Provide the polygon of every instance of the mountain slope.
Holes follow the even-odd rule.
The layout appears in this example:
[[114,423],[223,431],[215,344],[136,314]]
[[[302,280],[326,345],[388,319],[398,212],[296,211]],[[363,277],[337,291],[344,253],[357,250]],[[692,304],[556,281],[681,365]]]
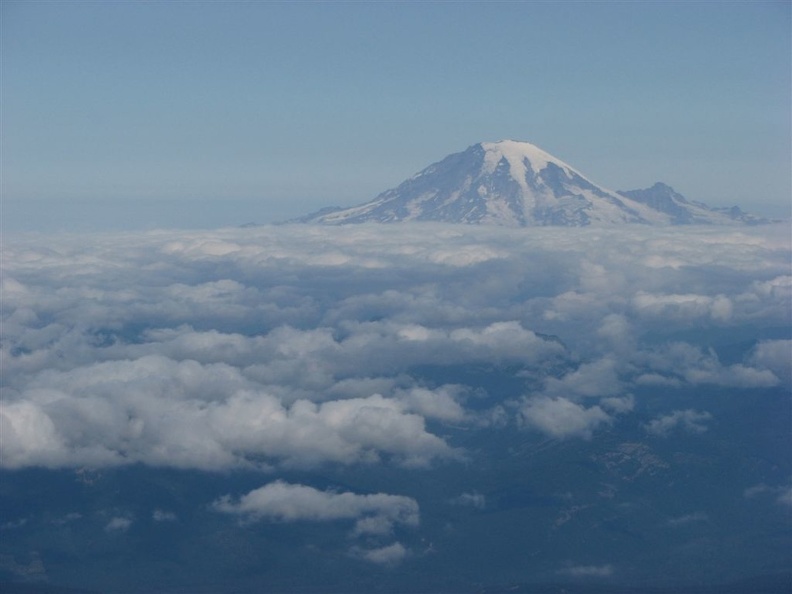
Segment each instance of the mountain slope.
[[564,162],[530,143],[504,140],[499,142],[477,144],[431,165],[395,188],[384,192],[371,201],[351,208],[326,208],[301,218],[295,222],[334,224],[373,222],[428,221],[515,226],[583,226],[593,224],[635,223],[649,224],[716,223],[735,222],[727,213],[714,211],[701,204],[689,202],[666,186],[671,193],[656,189],[615,192],[598,185]]
[[640,190],[622,191],[617,192],[623,196],[646,205],[670,216],[672,224],[731,224],[735,223],[756,224],[761,224],[769,221],[744,212],[739,207],[723,208],[711,208],[700,202],[690,201],[669,186],[658,181],[652,187]]

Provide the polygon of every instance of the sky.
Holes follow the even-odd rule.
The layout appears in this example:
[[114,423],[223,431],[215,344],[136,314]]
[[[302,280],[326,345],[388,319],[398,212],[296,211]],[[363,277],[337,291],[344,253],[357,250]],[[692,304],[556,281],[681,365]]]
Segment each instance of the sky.
[[442,158],[478,142],[508,138],[532,142],[577,168],[597,183],[613,189],[636,189],[664,181],[689,198],[717,206],[735,205],[767,217],[790,215],[790,6],[789,2],[599,3],[569,2],[2,2],[2,226],[4,231],[183,228],[275,222],[331,205],[347,206],[364,202]]

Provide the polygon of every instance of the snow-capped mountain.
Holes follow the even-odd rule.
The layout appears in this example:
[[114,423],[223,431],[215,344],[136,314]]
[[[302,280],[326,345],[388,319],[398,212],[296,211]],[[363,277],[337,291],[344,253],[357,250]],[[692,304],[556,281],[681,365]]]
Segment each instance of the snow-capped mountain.
[[351,208],[326,208],[301,218],[296,222],[331,224],[374,222],[427,221],[514,226],[583,226],[591,224],[636,223],[663,225],[668,224],[703,223],[725,224],[743,220],[744,213],[714,210],[700,203],[690,202],[667,186],[658,184],[646,190],[615,192],[596,184],[568,164],[527,142],[504,140],[499,142],[480,143],[431,165],[395,188],[384,192],[371,201]]
[[736,206],[728,208],[712,208],[700,202],[690,201],[666,184],[658,182],[649,188],[640,190],[618,191],[620,195],[648,206],[671,217],[670,224],[726,224],[741,223],[750,224],[760,224],[769,222],[768,220],[746,213]]

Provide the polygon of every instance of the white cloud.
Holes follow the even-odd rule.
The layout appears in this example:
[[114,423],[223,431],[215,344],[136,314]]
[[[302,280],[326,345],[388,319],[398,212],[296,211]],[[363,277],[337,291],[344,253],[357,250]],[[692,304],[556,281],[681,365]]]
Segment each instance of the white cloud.
[[615,395],[621,391],[622,387],[617,371],[617,362],[612,356],[589,363],[581,364],[578,368],[559,379],[550,377],[546,380],[545,391],[549,394],[569,396],[583,396],[587,397]]
[[732,387],[750,388],[771,387],[778,385],[779,379],[769,370],[762,370],[740,364],[736,364],[728,366],[717,366],[687,369],[685,377],[691,384],[711,384]]
[[702,433],[706,431],[707,427],[704,423],[712,419],[712,415],[705,411],[700,412],[692,409],[676,410],[667,415],[661,416],[649,422],[645,427],[647,432],[659,436],[667,436],[669,433],[678,428],[689,433]]
[[520,411],[524,423],[549,435],[560,438],[575,437],[590,439],[594,430],[603,424],[611,423],[612,418],[597,405],[587,408],[562,397],[553,398],[545,396],[540,396],[526,400]]
[[624,315],[611,313],[604,317],[597,331],[597,335],[608,341],[611,349],[621,355],[627,351],[635,348],[635,340],[633,328],[631,323]]
[[465,409],[456,401],[455,396],[460,390],[452,386],[444,386],[435,390],[429,390],[425,388],[413,388],[396,394],[397,400],[408,410],[416,412],[428,418],[452,422],[464,421],[466,416]]
[[380,565],[391,566],[399,564],[408,554],[408,550],[399,542],[394,543],[383,547],[366,550],[364,549],[353,549],[353,552],[367,561]]
[[153,362],[159,373],[151,377],[145,373],[152,362],[114,362],[108,370],[103,363],[78,374],[47,374],[48,383],[63,390],[38,388],[24,393],[25,399],[2,404],[0,409],[4,446],[3,465],[11,469],[35,464],[52,467],[88,465],[99,466],[135,463],[209,469],[256,464],[261,458],[294,466],[308,466],[328,462],[349,463],[378,461],[383,455],[404,466],[425,466],[437,458],[455,458],[458,454],[440,438],[426,431],[424,417],[404,411],[403,403],[377,395],[318,403],[301,400],[287,406],[270,394],[243,389],[244,381],[224,367],[216,377],[211,367],[160,360]]
[[673,342],[661,347],[643,350],[635,354],[634,363],[651,372],[642,374],[636,381],[645,384],[661,384],[674,385],[684,381],[692,385],[707,384],[738,388],[753,388],[772,387],[779,384],[779,378],[770,370],[738,363],[727,365],[722,364],[713,349],[706,350],[687,343]]
[[618,414],[623,414],[633,411],[635,404],[635,399],[631,394],[623,397],[613,397],[603,398],[599,401],[599,405],[605,409]]
[[766,340],[758,343],[754,349],[749,359],[750,363],[755,366],[772,371],[777,377],[783,379],[787,384],[792,383],[792,340]]
[[289,522],[298,521],[312,521],[316,522],[346,520],[355,521],[354,536],[373,534],[380,535],[390,533],[395,525],[415,526],[419,525],[419,507],[415,500],[408,497],[381,493],[377,494],[360,495],[349,492],[320,491],[308,486],[291,484],[281,481],[276,481],[248,493],[236,500],[226,496],[214,502],[213,507],[219,512],[242,516],[249,520],[258,521],[264,520]]
[[110,532],[126,532],[130,527],[132,523],[131,519],[124,517],[114,517],[105,525],[105,531]]
[[725,296],[721,295],[712,296],[693,294],[653,294],[640,291],[633,297],[632,306],[638,315],[679,321],[684,320],[693,320],[697,318],[709,318],[720,321],[729,321],[732,316],[733,308],[731,300]]
[[[712,385],[734,388],[772,387],[790,381],[789,340],[763,340],[739,362],[722,363],[706,331],[790,326],[789,231],[781,227],[708,228],[532,229],[406,225],[332,228],[289,226],[209,231],[5,237],[2,251],[2,401],[0,415],[4,468],[99,466],[137,463],[206,469],[390,462],[417,467],[459,455],[438,426],[465,423],[470,430],[505,422],[503,395],[496,390],[473,407],[469,386],[454,386],[454,369],[478,369],[523,378],[536,396],[520,404],[523,424],[560,437],[586,437],[638,405],[623,394],[634,387]],[[442,381],[435,381],[428,368],[450,370]]]

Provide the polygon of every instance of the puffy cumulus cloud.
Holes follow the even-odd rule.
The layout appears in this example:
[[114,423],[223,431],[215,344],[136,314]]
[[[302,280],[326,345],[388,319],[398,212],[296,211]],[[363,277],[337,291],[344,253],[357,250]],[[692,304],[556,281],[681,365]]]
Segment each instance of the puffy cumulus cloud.
[[[632,395],[618,395],[623,389],[623,383],[619,378],[617,361],[611,356],[588,363],[583,363],[559,378],[547,377],[542,393],[523,398],[518,411],[518,423],[525,427],[533,428],[555,438],[577,438],[590,439],[597,428],[611,424],[617,415],[629,413],[634,409],[635,400]],[[596,404],[587,406],[580,401],[584,399],[588,400],[596,399]]]
[[305,521],[321,522],[343,520],[354,520],[353,536],[391,534],[395,525],[414,527],[419,524],[420,517],[418,503],[409,497],[379,493],[363,495],[347,492],[321,491],[308,486],[291,484],[281,481],[275,481],[248,493],[235,500],[226,495],[212,504],[216,511],[240,516],[250,521],[280,521],[284,522]]
[[465,423],[472,429],[506,423],[507,396],[492,388],[489,403],[471,409],[470,390],[446,372],[440,382],[426,370],[472,368],[510,374],[525,381],[536,396],[518,403],[521,422],[551,435],[588,437],[634,405],[624,394],[634,387],[712,384],[732,388],[771,387],[789,379],[789,340],[765,340],[739,362],[721,363],[713,330],[788,327],[792,294],[789,235],[784,225],[753,228],[514,229],[420,224],[341,227],[283,226],[208,231],[5,237],[0,252],[3,336],[0,342],[2,467],[146,464],[211,469],[247,466],[369,463],[384,460],[417,467],[457,454],[437,426]]
[[684,376],[691,384],[711,384],[729,387],[756,388],[776,386],[779,382],[778,378],[769,370],[762,370],[740,364],[736,364],[728,366],[721,366],[715,363],[702,368],[689,369]]
[[56,466],[65,462],[66,454],[65,444],[57,433],[54,422],[34,402],[24,401],[7,403],[0,401],[0,434],[2,438],[3,451],[0,460],[4,468],[16,468],[41,464],[45,460],[44,466]]
[[130,369],[114,361],[108,375],[101,375],[106,364],[98,364],[92,373],[81,369],[76,382],[72,374],[49,374],[53,387],[30,389],[19,400],[0,404],[4,451],[2,464],[9,469],[33,465],[52,467],[89,465],[96,466],[144,463],[159,466],[212,469],[236,466],[258,466],[271,461],[293,466],[308,466],[325,462],[350,463],[379,461],[384,455],[405,466],[427,466],[434,458],[450,458],[458,455],[444,440],[426,431],[423,416],[407,412],[401,402],[378,395],[317,403],[299,400],[288,406],[269,394],[228,385],[225,392],[214,392],[223,387],[209,382],[193,395],[178,381],[181,363],[170,362],[171,373],[164,376],[168,390],[160,391],[161,384],[133,374],[141,365],[129,361]]
[[679,429],[689,433],[702,433],[706,431],[707,427],[704,423],[712,419],[712,415],[705,411],[700,412],[692,409],[685,410],[676,410],[667,415],[661,416],[649,422],[645,427],[646,431],[651,434],[659,436],[666,436],[674,430]]
[[460,390],[460,386],[444,386],[435,390],[429,390],[425,388],[414,388],[396,393],[398,401],[408,410],[418,413],[427,418],[451,422],[460,422],[466,419],[467,413],[457,399]]
[[792,382],[792,340],[766,340],[758,343],[754,349],[749,359],[750,363],[756,367],[770,370],[780,379],[788,384]]
[[395,543],[378,548],[366,549],[355,547],[352,550],[353,555],[372,563],[387,566],[394,566],[402,562],[410,552],[399,542]]
[[602,320],[600,325],[597,331],[597,335],[608,342],[611,351],[619,354],[620,356],[634,350],[635,346],[635,342],[634,331],[632,325],[625,315],[615,313],[606,315]]
[[712,348],[706,349],[682,342],[673,342],[657,348],[646,349],[635,353],[632,362],[645,371],[636,380],[644,384],[662,384],[673,385],[683,382],[693,385],[702,384],[710,384],[728,387],[743,388],[755,388],[772,387],[779,384],[779,378],[769,369],[753,366],[749,359],[748,364],[738,363],[727,365],[721,363],[717,354]]
[[730,299],[722,295],[712,296],[693,294],[668,294],[662,295],[639,292],[632,298],[632,305],[637,314],[641,316],[650,316],[666,320],[671,319],[676,321],[683,320],[692,320],[697,318],[706,317],[721,321],[728,321],[732,315],[733,307]]
[[635,403],[635,398],[631,395],[627,395],[622,397],[611,397],[603,398],[599,401],[599,405],[603,408],[617,414],[622,414],[630,412],[634,409]]
[[[373,322],[344,322],[340,327],[348,336],[327,347],[327,360],[332,364],[334,372],[343,377],[354,373],[362,367],[372,374],[392,374],[421,365],[483,364],[498,365],[517,364],[534,367],[549,360],[558,359],[564,356],[566,351],[559,342],[541,337],[516,321],[497,322],[481,327],[464,326],[451,329],[434,328],[416,324],[401,324],[388,321]],[[336,352],[330,353],[331,347]]]
[[551,377],[546,380],[545,390],[548,394],[581,397],[588,397],[612,395],[619,393],[622,387],[617,371],[618,363],[612,356],[588,363],[584,363],[559,379]]
[[527,399],[520,409],[521,418],[524,424],[556,438],[579,437],[586,439],[590,439],[594,430],[603,424],[610,424],[613,419],[598,404],[587,408],[564,397],[554,397],[540,396]]

